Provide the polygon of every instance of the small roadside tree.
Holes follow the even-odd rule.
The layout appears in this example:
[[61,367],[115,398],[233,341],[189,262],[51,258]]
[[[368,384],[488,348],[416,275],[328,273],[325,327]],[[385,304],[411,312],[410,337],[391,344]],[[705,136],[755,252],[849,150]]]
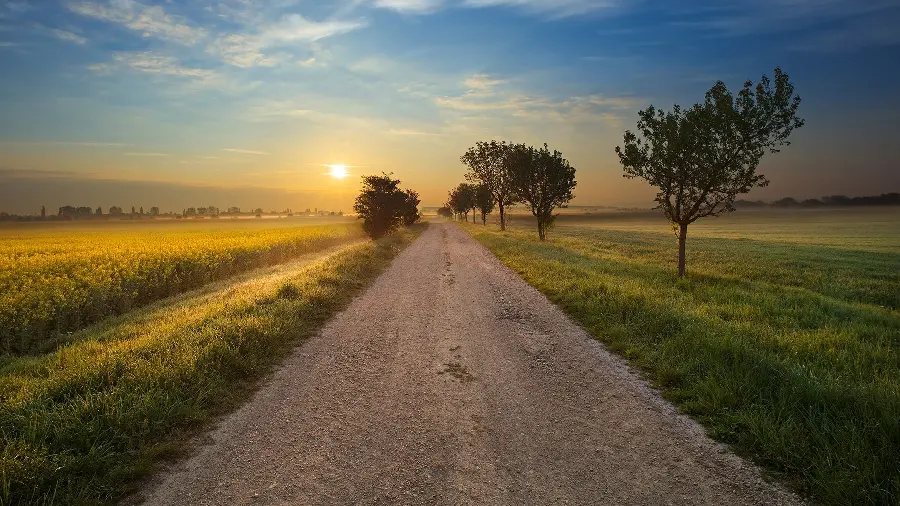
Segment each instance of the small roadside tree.
[[461,157],[461,162],[469,168],[465,178],[472,183],[487,186],[490,190],[494,200],[497,204],[500,216],[501,230],[506,230],[506,207],[514,204],[519,201],[512,187],[507,160],[511,145],[503,141],[493,141],[487,142],[478,142]]
[[553,212],[556,208],[565,207],[574,196],[573,191],[577,183],[575,179],[575,170],[558,150],[550,151],[547,144],[540,148],[529,147],[522,144],[513,146],[510,156],[510,173],[514,190],[521,200],[529,205],[537,221],[538,236],[542,242],[546,239],[547,230],[552,224],[556,217]]
[[468,220],[468,214],[475,206],[475,188],[472,184],[461,183],[449,193],[448,205],[455,213],[466,221]]
[[487,216],[494,210],[495,203],[490,188],[483,184],[480,184],[475,187],[475,199],[476,207],[480,213],[483,225],[486,225]]
[[453,216],[453,211],[451,207],[447,205],[440,207],[437,211],[437,215],[441,217],[448,218],[452,218]]
[[[404,193],[404,204],[402,210],[402,218],[404,226],[410,227],[421,219],[421,215],[418,209],[418,205],[420,204],[419,193],[413,190],[407,189]],[[334,215],[333,211],[331,214]]]
[[[390,173],[379,176],[363,176],[363,187],[354,204],[354,209],[359,219],[363,219],[363,230],[373,238],[378,238],[391,233],[410,219],[413,223],[418,220],[418,194],[409,190],[404,191],[399,188],[400,181],[392,178]],[[411,217],[414,209],[415,220]]]
[[637,127],[641,137],[630,131],[624,133],[624,147],[615,147],[626,178],[641,178],[659,189],[655,200],[677,233],[679,246],[678,275],[684,277],[686,240],[688,225],[700,218],[732,212],[735,196],[769,184],[765,176],[755,174],[761,159],[766,152],[777,153],[780,147],[789,145],[788,137],[794,129],[802,127],[805,122],[797,116],[800,99],[786,73],[777,67],[774,72],[774,84],[765,74],[757,85],[748,80],[735,98],[722,81],[717,82],[706,94],[704,102],[685,110],[676,105],[669,113],[651,106],[640,112]]

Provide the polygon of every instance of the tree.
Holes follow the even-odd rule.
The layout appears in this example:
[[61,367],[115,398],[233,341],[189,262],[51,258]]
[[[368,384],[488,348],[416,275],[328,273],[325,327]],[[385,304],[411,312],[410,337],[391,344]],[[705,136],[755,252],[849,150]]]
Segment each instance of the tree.
[[109,215],[117,216],[123,214],[123,211],[121,207],[115,206],[111,206],[109,210]]
[[501,226],[501,231],[506,229],[505,208],[519,201],[513,189],[509,174],[507,156],[510,150],[510,143],[493,141],[487,142],[478,142],[461,157],[461,162],[469,168],[465,176],[467,180],[473,183],[487,186],[490,190],[499,210]]
[[[419,193],[413,190],[408,189],[404,192],[405,194],[404,205],[402,211],[402,218],[404,226],[410,227],[421,219],[421,215],[418,209],[418,205],[420,204]],[[336,214],[332,212],[330,213],[332,216]]]
[[385,173],[380,176],[366,176],[362,178],[363,184],[362,190],[355,200],[354,208],[359,219],[363,219],[363,228],[366,233],[375,239],[391,233],[405,223],[411,224],[418,220],[418,194],[411,190],[404,191],[399,188],[400,181],[392,178],[390,174]]
[[483,225],[486,225],[487,215],[493,212],[495,203],[490,188],[483,184],[480,184],[475,187],[475,203],[476,207],[480,212]]
[[142,215],[144,215],[144,211],[142,205],[139,210],[139,214]]
[[160,212],[160,211],[159,207],[154,206],[150,208],[150,215],[156,217],[154,216],[159,216]]
[[437,215],[441,217],[448,218],[452,218],[454,213],[451,207],[445,205],[445,206],[440,207],[437,211]]
[[545,240],[547,231],[555,219],[553,212],[556,208],[565,207],[573,197],[573,191],[577,183],[575,179],[575,170],[558,150],[550,151],[547,144],[540,148],[528,147],[522,144],[513,146],[510,155],[510,173],[514,190],[521,200],[529,205],[537,221],[538,234],[541,241]]
[[448,205],[456,215],[463,217],[467,222],[469,211],[475,208],[475,188],[472,184],[461,183],[449,193],[448,201]]
[[755,173],[765,152],[778,153],[780,147],[789,145],[788,137],[794,129],[802,127],[805,122],[796,116],[801,99],[794,94],[794,86],[781,68],[775,68],[774,84],[765,74],[757,85],[748,80],[735,98],[721,80],[706,93],[705,102],[683,110],[677,105],[669,113],[651,106],[640,112],[637,127],[642,137],[627,130],[624,136],[624,147],[615,147],[626,178],[642,178],[659,189],[655,200],[678,234],[679,248],[678,276],[683,277],[685,272],[685,248],[688,225],[702,217],[715,216],[734,211],[733,203],[737,195],[749,192],[753,188],[769,185],[766,177]]
[[46,207],[42,205],[41,208],[41,219],[45,219],[46,217]]

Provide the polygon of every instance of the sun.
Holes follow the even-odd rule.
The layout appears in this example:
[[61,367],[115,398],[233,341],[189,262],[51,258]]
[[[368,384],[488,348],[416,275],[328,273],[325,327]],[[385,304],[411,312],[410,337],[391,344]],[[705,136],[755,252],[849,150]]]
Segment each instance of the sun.
[[328,174],[337,179],[343,179],[348,176],[347,167],[344,165],[330,165],[331,170],[332,171]]

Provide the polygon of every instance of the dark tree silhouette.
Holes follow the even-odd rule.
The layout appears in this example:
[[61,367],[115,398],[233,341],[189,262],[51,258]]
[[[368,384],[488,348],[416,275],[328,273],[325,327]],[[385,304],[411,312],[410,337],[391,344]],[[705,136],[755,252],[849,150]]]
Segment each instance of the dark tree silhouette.
[[506,230],[506,207],[514,204],[519,201],[513,189],[509,175],[507,155],[510,149],[510,144],[493,140],[489,142],[478,142],[461,157],[461,162],[469,168],[465,176],[468,181],[475,184],[488,186],[497,205],[500,216],[501,230]]
[[448,218],[452,218],[454,213],[453,212],[452,208],[448,206],[441,206],[437,211],[437,215],[443,217]]
[[455,213],[466,221],[468,220],[468,214],[475,206],[475,188],[472,184],[461,183],[449,193],[448,205]]
[[553,212],[556,208],[565,207],[574,196],[573,191],[577,183],[575,179],[575,170],[558,150],[550,151],[547,144],[540,148],[528,147],[521,143],[511,149],[509,168],[514,190],[521,200],[529,205],[537,221],[538,234],[541,241],[545,240],[547,231],[555,219]]
[[482,184],[478,184],[475,189],[475,199],[476,207],[480,213],[483,224],[485,226],[487,217],[494,209],[495,203],[490,188]]
[[731,212],[737,195],[768,184],[766,177],[755,173],[765,152],[777,153],[781,146],[789,145],[788,137],[794,129],[802,127],[805,122],[796,116],[801,99],[794,94],[794,86],[781,68],[775,68],[774,85],[765,74],[757,85],[748,80],[735,98],[721,80],[706,93],[705,101],[685,110],[676,105],[670,113],[651,106],[640,112],[637,127],[641,137],[627,130],[624,136],[624,147],[615,147],[627,178],[642,178],[659,189],[655,200],[678,233],[679,245],[678,273],[681,278],[685,272],[685,248],[688,225],[700,218]]
[[[384,174],[380,176],[363,176],[363,188],[355,202],[354,207],[359,219],[363,219],[363,230],[373,238],[378,238],[391,233],[407,221],[413,223],[418,220],[418,194],[410,190],[403,191],[399,187],[400,181],[392,178],[390,174]],[[415,220],[411,219],[415,213]]]
[[[413,190],[408,189],[404,192],[405,194],[404,205],[402,211],[402,218],[404,226],[410,227],[421,219],[421,215],[418,209],[418,205],[420,204],[419,193]],[[331,211],[330,215],[335,215],[335,213]]]

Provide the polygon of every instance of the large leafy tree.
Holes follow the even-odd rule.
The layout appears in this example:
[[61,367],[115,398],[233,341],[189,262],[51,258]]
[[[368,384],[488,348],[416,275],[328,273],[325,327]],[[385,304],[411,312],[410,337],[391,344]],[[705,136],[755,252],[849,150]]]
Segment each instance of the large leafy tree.
[[468,181],[477,185],[483,185],[489,188],[494,200],[497,204],[500,216],[501,230],[506,230],[506,207],[514,204],[519,201],[514,191],[509,173],[509,153],[512,146],[506,142],[493,140],[488,142],[478,142],[461,157],[461,162],[469,168],[465,176]]
[[554,210],[561,207],[567,207],[568,202],[574,197],[573,191],[577,183],[575,179],[575,170],[563,156],[561,152],[555,150],[551,152],[546,144],[540,149],[519,144],[512,147],[509,156],[511,181],[516,195],[529,206],[537,221],[538,234],[541,241],[545,240],[547,231],[555,219]]
[[363,187],[354,204],[354,209],[359,219],[363,219],[363,230],[372,237],[377,238],[389,234],[404,224],[410,225],[418,220],[418,194],[410,190],[400,190],[400,181],[392,178],[390,174],[384,174],[380,176],[363,176]]
[[678,276],[685,275],[685,251],[688,225],[700,218],[732,212],[735,196],[769,184],[767,177],[755,173],[765,152],[778,153],[781,147],[789,145],[788,138],[794,129],[802,127],[805,122],[797,116],[800,99],[786,73],[776,67],[773,81],[764,75],[758,84],[747,81],[735,97],[720,80],[706,94],[704,102],[684,110],[676,105],[669,113],[651,106],[639,113],[637,128],[640,135],[626,130],[624,137],[624,147],[615,147],[627,178],[642,178],[659,189],[655,200],[678,234],[679,248]]

